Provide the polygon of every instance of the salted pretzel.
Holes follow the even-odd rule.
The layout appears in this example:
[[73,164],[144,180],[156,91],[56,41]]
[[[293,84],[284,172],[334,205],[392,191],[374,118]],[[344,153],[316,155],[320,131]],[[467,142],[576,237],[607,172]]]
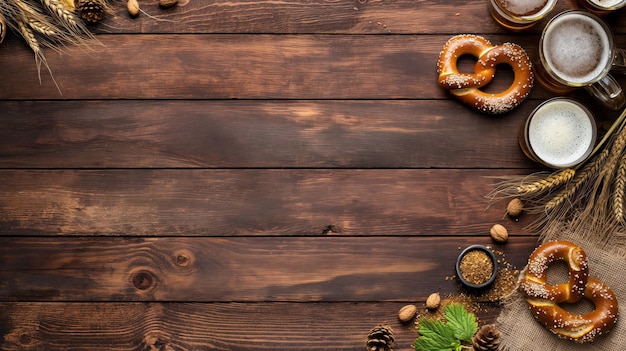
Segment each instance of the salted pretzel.
[[[528,95],[533,85],[533,75],[531,61],[524,49],[513,43],[506,43],[494,46],[486,39],[477,35],[464,34],[455,36],[448,40],[440,54],[437,65],[438,81],[439,85],[465,103],[483,112],[493,114],[499,114],[507,112],[518,106]],[[494,78],[497,64],[508,64],[514,71],[514,82],[505,90],[498,93],[488,93],[479,89],[489,83]],[[474,73],[459,73],[457,66],[457,60],[464,55],[472,55],[478,59],[474,67]]]
[[[540,246],[531,254],[525,273],[520,282],[520,289],[526,300],[534,317],[553,333],[560,337],[581,343],[593,341],[599,336],[608,332],[616,322],[618,314],[618,302],[613,292],[602,282],[596,279],[588,277],[588,261],[585,252],[578,246],[568,241],[558,240],[548,242]],[[558,260],[565,261],[569,269],[569,282],[556,285],[547,284],[547,269],[550,264]],[[576,314],[566,311],[558,303],[575,303],[584,297],[594,304],[594,310],[583,314]]]

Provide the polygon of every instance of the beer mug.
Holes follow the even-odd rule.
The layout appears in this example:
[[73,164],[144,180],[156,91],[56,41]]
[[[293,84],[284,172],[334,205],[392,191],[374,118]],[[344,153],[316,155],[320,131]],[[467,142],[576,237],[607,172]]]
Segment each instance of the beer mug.
[[574,7],[578,8],[585,9],[599,15],[605,15],[613,11],[615,11],[625,6],[626,4],[626,0],[572,0]]
[[613,36],[609,28],[599,17],[586,11],[578,10],[570,10],[558,14],[548,22],[543,31],[539,45],[539,60],[535,67],[536,80],[547,89],[556,93],[566,93],[581,87],[585,89],[593,96],[609,108],[616,110],[622,107],[626,101],[626,97],[620,85],[608,72],[613,69],[626,70],[626,51],[615,48]]
[[543,102],[533,110],[522,126],[519,136],[519,143],[522,150],[527,157],[534,161],[549,167],[558,169],[572,167],[586,160],[594,149],[597,137],[597,127],[594,117],[588,109],[577,101],[561,97],[556,97]]
[[494,20],[503,27],[513,31],[521,31],[531,27],[551,12],[557,3],[557,0],[488,0],[489,11]]

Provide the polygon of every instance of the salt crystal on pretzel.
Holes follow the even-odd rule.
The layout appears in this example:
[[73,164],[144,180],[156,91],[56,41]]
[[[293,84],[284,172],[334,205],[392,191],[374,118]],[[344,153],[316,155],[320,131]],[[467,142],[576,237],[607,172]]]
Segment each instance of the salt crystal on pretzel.
[[[465,103],[483,112],[493,114],[499,114],[507,112],[518,106],[528,95],[533,85],[533,75],[531,61],[523,48],[516,44],[510,43],[494,46],[486,39],[476,35],[463,34],[455,36],[448,40],[440,54],[437,64],[438,80],[439,85]],[[508,64],[514,72],[514,81],[507,89],[498,93],[488,93],[479,89],[488,84],[494,78],[497,64]],[[459,73],[457,66],[457,60],[464,55],[472,55],[478,59],[474,67],[474,73]]]

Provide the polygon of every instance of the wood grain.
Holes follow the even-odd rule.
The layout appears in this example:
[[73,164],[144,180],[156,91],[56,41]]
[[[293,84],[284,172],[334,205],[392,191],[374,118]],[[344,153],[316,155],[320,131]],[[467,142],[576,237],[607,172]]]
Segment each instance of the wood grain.
[[[13,38],[6,41],[0,51],[0,99],[269,99],[443,99],[450,96],[437,86],[436,64],[440,51],[450,35],[413,35],[391,36],[365,35],[271,35],[217,34],[211,35],[193,34],[182,35],[105,35],[98,37],[104,46],[94,46],[92,51],[70,46],[60,55],[47,55],[47,60],[59,89],[44,70],[40,84],[37,68],[27,47]],[[516,43],[524,47],[532,59],[536,58],[538,36],[516,37]],[[531,98],[544,99],[551,95],[537,85],[531,92]],[[511,39],[501,35],[489,35],[488,39],[497,44]],[[615,38],[618,45],[626,44],[626,35]]]
[[[529,99],[513,113],[496,117],[482,115],[459,103],[436,85],[435,64],[442,46],[453,34],[478,33],[497,43],[512,41],[523,46],[535,61],[542,23],[525,33],[509,33],[489,19],[485,2],[414,0],[181,1],[174,9],[159,9],[156,0],[139,1],[145,13],[131,20],[121,2],[112,2],[113,12],[103,23],[91,27],[101,45],[44,52],[61,94],[44,68],[40,78],[30,49],[12,34],[0,45],[0,321],[0,350],[176,351],[189,350],[363,350],[367,332],[378,323],[391,323],[396,332],[396,350],[409,351],[417,333],[408,325],[400,325],[395,314],[406,302],[421,305],[431,292],[456,295],[466,291],[450,278],[460,249],[474,243],[492,244],[510,263],[521,269],[538,239],[524,228],[534,219],[524,214],[518,221],[504,216],[505,203],[489,204],[485,197],[503,177],[531,173],[536,167],[519,152],[517,130],[532,108],[552,95],[536,85]],[[618,47],[626,47],[624,11],[605,17],[615,33]],[[504,223],[511,235],[506,245],[493,245],[487,231],[495,222]],[[570,96],[587,103],[604,124],[616,115],[599,108],[583,90]],[[498,91],[512,80],[511,69],[499,67],[497,77],[485,90]],[[501,306],[485,303],[478,313],[482,323],[493,322]],[[471,71],[472,59],[459,62],[463,71]],[[561,1],[555,13],[572,7],[570,1]],[[626,87],[626,75],[616,77]]]
[[[518,133],[524,120],[542,100],[529,100],[506,116],[492,117],[483,115],[456,102],[427,100],[327,101],[217,101],[127,100],[119,101],[85,100],[79,101],[0,101],[0,124],[0,168],[286,168],[532,168],[538,166],[525,158],[518,145]],[[578,96],[579,100],[588,104],[600,119],[610,124],[617,114],[592,105],[589,97]],[[467,114],[462,117],[458,117],[459,110]]]
[[[350,302],[326,303],[123,303],[106,303],[0,303],[0,329],[4,336],[0,346],[3,350],[10,351],[51,350],[68,350],[68,346],[87,351],[104,350],[120,351],[153,350],[175,351],[190,350],[318,350],[322,349],[343,350],[363,350],[365,340],[370,329],[382,322],[392,325],[397,342],[395,350],[409,351],[417,335],[411,324],[400,324],[395,314],[405,303],[354,303]],[[487,323],[493,321],[497,310],[489,306],[485,306],[477,313],[481,321]]]
[[[189,34],[185,35],[104,35],[99,37],[104,47],[95,46],[92,53],[76,47],[68,47],[63,55],[48,55],[47,60],[62,93],[60,94],[50,77],[43,73],[40,85],[36,65],[27,63],[32,57],[27,47],[16,40],[6,40],[0,53],[0,99],[261,99],[443,99],[448,96],[437,84],[436,64],[438,56],[449,35],[378,36],[374,35],[270,35],[218,34],[212,35]],[[530,55],[534,55],[537,37],[519,37],[518,43],[527,49]],[[509,38],[501,36],[490,36],[494,43],[503,42]],[[547,96],[539,89],[533,89],[534,98]]]
[[[461,249],[473,244],[491,244],[488,235],[480,237],[454,237],[446,241],[436,237],[319,237],[209,238],[118,238],[110,237],[88,238],[0,238],[0,301],[169,301],[228,302],[289,301],[296,302],[319,301],[423,301],[431,292],[458,293],[458,281],[446,278],[454,276],[454,266]],[[507,261],[518,267],[523,267],[537,242],[537,237],[517,237],[498,249],[504,253]]]
[[[506,30],[497,25],[489,16],[485,1],[436,1],[432,0],[420,1],[403,0],[387,1],[383,0],[315,1],[297,0],[285,2],[244,1],[179,1],[182,5],[166,11],[159,8],[156,0],[141,1],[142,8],[151,15],[158,16],[160,20],[152,20],[143,16],[135,20],[128,16],[122,2],[114,6],[114,14],[108,17],[102,25],[96,26],[95,30],[104,33],[140,32],[145,33],[264,33],[287,34],[315,33],[336,34],[438,34],[463,33],[506,33]],[[626,26],[614,15],[606,18],[616,32],[622,33],[626,32]],[[572,8],[571,1],[559,1],[552,14]],[[547,19],[529,30],[533,33],[540,33]]]
[[517,135],[524,118],[540,102],[530,101],[504,118],[490,118],[468,109],[468,115],[460,118],[454,112],[465,107],[449,102],[426,100],[399,101],[163,101],[0,101],[0,124],[0,168],[129,168],[138,167],[285,168],[508,168],[535,165],[527,161],[518,146]]
[[504,217],[506,202],[487,208],[490,202],[485,197],[497,185],[498,178],[528,173],[520,170],[346,170],[241,170],[137,170],[77,170],[1,171],[0,235],[149,235],[198,236],[205,235],[228,236],[255,235],[326,235],[329,230],[344,235],[466,235],[486,233],[494,222],[501,220],[509,224],[519,233],[531,218],[523,216],[519,223]]

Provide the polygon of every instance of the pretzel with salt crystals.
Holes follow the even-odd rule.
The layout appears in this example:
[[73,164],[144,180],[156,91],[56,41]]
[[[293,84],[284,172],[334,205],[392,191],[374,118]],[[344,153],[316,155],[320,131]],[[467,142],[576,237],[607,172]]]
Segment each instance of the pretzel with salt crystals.
[[[494,46],[486,39],[477,35],[463,34],[452,37],[444,46],[440,54],[437,65],[438,81],[439,85],[465,103],[483,112],[493,114],[499,114],[507,112],[518,106],[528,95],[533,85],[533,75],[531,61],[523,48],[516,44],[510,43]],[[494,78],[497,64],[508,64],[514,71],[514,82],[505,90],[498,93],[488,93],[479,89],[489,83]],[[474,73],[459,73],[457,66],[457,60],[464,55],[472,55],[478,59],[474,67]]]
[[[598,336],[608,333],[617,320],[618,310],[618,302],[613,292],[601,281],[588,277],[588,263],[586,254],[580,247],[568,241],[559,240],[548,242],[539,247],[531,254],[525,274],[520,282],[520,289],[526,299],[532,313],[537,320],[557,336],[581,343],[594,341]],[[559,260],[565,261],[568,265],[569,271],[569,282],[556,285],[547,284],[547,269],[551,263]],[[557,304],[565,302],[572,303],[579,301],[583,297],[588,299],[595,305],[594,310],[583,314],[570,313]]]

